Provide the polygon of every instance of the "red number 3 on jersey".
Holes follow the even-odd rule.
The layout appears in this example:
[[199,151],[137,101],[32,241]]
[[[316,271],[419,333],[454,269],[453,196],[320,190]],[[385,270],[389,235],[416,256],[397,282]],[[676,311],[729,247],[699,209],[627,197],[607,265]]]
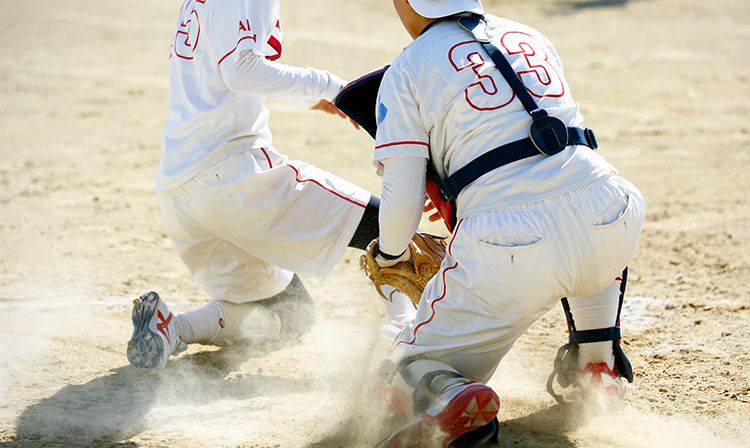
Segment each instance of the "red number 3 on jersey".
[[[465,89],[465,99],[472,108],[481,111],[489,111],[501,109],[511,103],[516,96],[495,66],[483,57],[480,44],[475,41],[467,41],[456,44],[449,50],[448,59],[457,73],[469,69],[474,73],[476,80]],[[513,55],[523,55],[521,71],[516,62],[515,66],[516,72],[531,94],[537,97],[562,97],[565,92],[565,85],[559,74],[560,70],[555,67],[541,44],[532,36],[524,32],[512,31],[504,34],[500,40],[502,49],[513,59]]]
[[180,13],[180,17],[172,48],[175,55],[180,58],[189,60],[193,60],[193,55],[199,42],[201,31],[200,20],[195,5],[197,3],[205,4],[205,0],[186,0],[184,3]]
[[531,94],[539,98],[546,97],[553,97],[557,98],[563,96],[565,92],[565,86],[558,71],[551,62],[543,46],[531,35],[521,32],[508,32],[501,37],[501,45],[509,55],[523,55],[525,64],[529,69],[516,72]]

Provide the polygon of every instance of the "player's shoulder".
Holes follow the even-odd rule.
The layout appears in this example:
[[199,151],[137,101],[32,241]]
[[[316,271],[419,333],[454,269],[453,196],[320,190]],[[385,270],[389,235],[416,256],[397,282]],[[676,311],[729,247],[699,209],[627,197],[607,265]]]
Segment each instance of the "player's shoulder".
[[432,25],[428,30],[418,37],[408,45],[394,63],[403,70],[423,72],[425,68],[433,66],[435,59],[443,58],[449,48],[454,45],[456,40],[464,37],[468,37],[465,30],[459,27],[458,24],[451,20],[445,20]]
[[397,58],[392,62],[389,68],[384,75],[384,79],[386,79],[405,76],[407,73],[412,71],[415,63],[420,54],[416,49],[413,41],[411,44],[404,48]]
[[527,24],[518,21],[503,17],[497,16],[490,14],[485,15],[485,19],[488,24],[490,28],[509,29],[539,32],[539,31]]
[[541,39],[550,46],[551,44],[548,38],[539,30],[527,24],[513,20],[488,14],[485,17],[488,24],[490,35],[494,35],[503,34],[509,32],[519,32],[531,35]]

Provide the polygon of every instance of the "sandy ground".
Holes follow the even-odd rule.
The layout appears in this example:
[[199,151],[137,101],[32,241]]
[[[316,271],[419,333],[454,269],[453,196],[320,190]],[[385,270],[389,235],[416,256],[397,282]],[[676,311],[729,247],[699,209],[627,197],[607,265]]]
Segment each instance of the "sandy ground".
[[[204,301],[164,235],[152,186],[166,109],[166,63],[179,1],[0,1],[0,36],[5,43],[0,71],[0,445],[11,447],[224,447],[314,447],[367,446],[367,434],[352,435],[348,418],[361,384],[362,366],[370,362],[372,335],[384,313],[356,265],[357,253],[349,250],[326,281],[304,278],[318,305],[318,325],[299,345],[278,350],[222,351],[195,346],[160,373],[129,368],[123,351],[130,334],[130,301],[141,292],[157,288],[176,311],[185,310]],[[490,383],[502,397],[502,446],[599,447],[750,446],[750,283],[750,175],[750,106],[750,3],[746,0],[538,1],[487,1],[489,11],[535,25],[551,38],[566,62],[567,75],[590,126],[597,131],[604,155],[643,190],[649,205],[640,251],[632,264],[628,298],[622,320],[628,350],[636,369],[636,381],[619,414],[598,417],[575,408],[557,406],[542,387],[558,346],[566,340],[562,312],[555,308],[522,338]],[[286,63],[327,68],[350,78],[391,61],[408,41],[386,0],[283,0]],[[378,180],[370,165],[371,140],[339,120],[274,102],[272,125],[278,147],[293,157],[305,159],[378,192]],[[360,419],[355,427],[374,425]]]

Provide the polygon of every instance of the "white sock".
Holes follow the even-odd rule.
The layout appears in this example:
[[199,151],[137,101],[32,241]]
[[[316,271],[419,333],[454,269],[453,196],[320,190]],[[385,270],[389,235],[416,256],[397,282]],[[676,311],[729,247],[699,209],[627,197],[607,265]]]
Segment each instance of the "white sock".
[[[609,287],[590,296],[568,298],[571,313],[577,330],[586,330],[608,328],[616,325],[619,303],[621,279],[617,278]],[[592,343],[579,344],[579,369],[590,363],[606,362],[611,370],[614,365],[613,341],[604,341]]]
[[224,345],[239,341],[259,342],[279,337],[280,331],[280,320],[278,315],[263,305],[252,303],[237,304],[225,301],[213,301],[196,309],[174,315],[177,333],[182,340],[187,343],[198,343],[208,345]]
[[235,342],[249,342],[255,344],[279,338],[281,331],[281,325],[280,316],[263,304],[252,302],[238,304],[225,301],[216,302],[223,309],[225,322],[225,326],[216,339],[217,344],[231,344]]
[[222,308],[218,302],[210,302],[196,309],[174,315],[174,321],[177,333],[182,340],[187,343],[213,344],[225,325],[224,320],[224,313]]

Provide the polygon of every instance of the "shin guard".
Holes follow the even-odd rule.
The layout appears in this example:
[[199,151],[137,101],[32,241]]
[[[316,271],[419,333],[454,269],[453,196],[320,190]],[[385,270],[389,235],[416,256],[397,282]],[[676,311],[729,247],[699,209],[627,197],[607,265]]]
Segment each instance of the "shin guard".
[[622,274],[618,308],[616,321],[613,327],[577,331],[567,298],[561,299],[562,305],[567,322],[569,333],[569,341],[559,349],[554,364],[554,368],[547,381],[547,390],[555,399],[558,403],[563,404],[565,400],[562,395],[555,392],[553,384],[556,377],[559,385],[563,388],[576,384],[578,377],[578,354],[579,344],[608,341],[612,341],[616,369],[621,377],[625,378],[629,383],[633,383],[633,368],[621,345],[620,315],[623,303],[627,280],[627,266]]

